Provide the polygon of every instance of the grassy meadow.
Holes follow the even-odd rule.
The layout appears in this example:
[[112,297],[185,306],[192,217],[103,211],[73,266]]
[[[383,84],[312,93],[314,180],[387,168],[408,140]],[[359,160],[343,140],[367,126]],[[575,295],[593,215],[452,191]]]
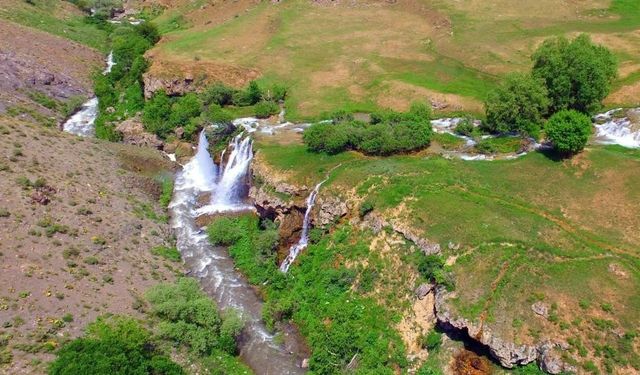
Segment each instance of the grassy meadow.
[[544,38],[556,35],[574,35],[580,32],[589,32],[595,41],[609,46],[621,62],[620,76],[606,105],[637,104],[637,91],[640,87],[640,42],[637,31],[640,20],[640,3],[632,0],[594,0],[560,5],[552,0],[531,2],[495,1],[489,3],[481,1],[452,2],[439,0],[415,0],[390,4],[376,1],[316,3],[295,0],[273,4],[265,2],[232,9],[224,3],[209,6],[180,2],[157,19],[163,31],[171,30],[153,52],[154,60],[192,66],[212,63],[257,70],[265,82],[283,82],[292,90],[287,102],[290,119],[308,118],[326,111],[342,108],[353,111],[370,111],[381,106],[404,110],[412,100],[427,99],[446,104],[445,112],[464,110],[478,113],[486,95],[506,72],[526,70],[530,64],[529,55]]

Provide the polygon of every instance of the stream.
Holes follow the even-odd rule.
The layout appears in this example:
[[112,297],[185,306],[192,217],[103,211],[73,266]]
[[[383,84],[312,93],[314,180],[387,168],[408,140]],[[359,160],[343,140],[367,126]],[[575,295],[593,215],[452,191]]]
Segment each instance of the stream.
[[[230,146],[230,153],[226,166],[222,167],[215,164],[208,151],[208,143],[204,130],[200,134],[196,156],[177,174],[173,199],[169,206],[171,217],[171,225],[177,238],[177,245],[187,268],[191,271],[191,275],[198,278],[203,289],[207,294],[214,298],[221,309],[236,309],[244,318],[246,323],[240,343],[240,358],[257,374],[272,375],[281,374],[301,374],[305,372],[301,367],[302,359],[291,353],[302,353],[294,339],[287,343],[287,349],[275,343],[274,336],[269,333],[262,322],[262,302],[246,279],[235,270],[235,265],[225,248],[211,245],[204,230],[196,225],[195,220],[201,213],[245,211],[253,207],[246,204],[242,191],[252,155],[251,138],[240,135],[233,140]],[[198,197],[207,193],[211,193],[211,203],[200,210],[196,209]]]

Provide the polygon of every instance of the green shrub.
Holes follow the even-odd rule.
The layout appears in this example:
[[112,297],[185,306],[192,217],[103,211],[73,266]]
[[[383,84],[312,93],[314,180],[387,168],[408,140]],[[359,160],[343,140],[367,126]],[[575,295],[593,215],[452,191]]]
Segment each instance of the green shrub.
[[179,279],[175,284],[163,284],[155,286],[146,293],[146,297],[151,306],[151,313],[159,319],[158,329],[160,337],[185,345],[198,355],[205,355],[210,354],[217,349],[233,355],[236,350],[235,341],[242,329],[243,322],[234,312],[227,312],[224,317],[220,316],[213,301],[201,291],[197,281],[190,278]]
[[279,111],[279,107],[277,103],[273,101],[263,101],[265,100],[259,102],[255,105],[254,110],[256,117],[261,118],[267,118],[278,113]]
[[413,104],[409,112],[401,113],[390,111],[372,113],[370,123],[350,120],[350,116],[346,115],[342,117],[346,121],[330,123],[324,122],[314,124],[304,131],[303,140],[310,151],[334,154],[351,149],[360,151],[366,154],[377,155],[387,155],[417,150],[428,145],[430,141],[432,132],[429,116],[430,110],[425,104]]
[[189,93],[178,98],[171,106],[171,112],[169,116],[170,129],[187,125],[191,119],[200,115],[202,105],[198,96],[194,93]]
[[171,101],[164,91],[160,90],[154,94],[152,98],[145,103],[143,118],[142,118],[145,129],[150,132],[162,136],[166,136],[172,129],[169,119],[171,115]]
[[442,333],[438,332],[434,330],[432,330],[426,335],[421,336],[420,343],[421,347],[429,350],[430,351],[437,351],[440,347],[442,343]]
[[221,107],[233,104],[233,100],[236,90],[221,83],[216,83],[206,89],[201,95],[201,99],[204,105],[208,106],[214,104]]
[[151,342],[151,336],[138,322],[131,318],[117,316],[109,318],[99,318],[88,326],[85,336],[65,344],[57,353],[57,357],[51,364],[49,368],[49,375],[65,375],[88,374],[100,375],[121,374],[153,374],[176,375],[185,373],[180,367],[171,361],[169,357],[157,352]]
[[563,154],[574,154],[582,150],[586,145],[592,132],[592,123],[588,116],[573,110],[563,110],[553,115],[548,121],[545,126],[546,137],[552,142],[555,149]]
[[502,133],[513,132],[523,134],[535,132],[548,110],[549,102],[546,89],[542,80],[536,79],[526,74],[510,74],[502,85],[490,93],[485,103],[485,109],[487,120],[482,124],[485,129],[493,133]]
[[373,203],[369,201],[363,201],[359,208],[359,216],[362,218],[372,211],[373,211],[374,207]]
[[606,47],[594,45],[587,34],[582,34],[570,42],[566,38],[562,37],[546,40],[533,55],[533,76],[543,80],[551,100],[550,105],[552,113],[567,109],[572,109],[582,112],[588,113],[598,109],[602,100],[607,96],[610,91],[612,81],[617,76],[617,62],[615,57]]
[[454,131],[457,134],[470,137],[471,136],[475,133],[476,129],[471,118],[467,117],[465,117],[457,124]]
[[220,217],[211,222],[207,230],[210,241],[215,245],[229,246],[234,244],[242,238],[244,229],[243,224],[238,218],[226,217]]

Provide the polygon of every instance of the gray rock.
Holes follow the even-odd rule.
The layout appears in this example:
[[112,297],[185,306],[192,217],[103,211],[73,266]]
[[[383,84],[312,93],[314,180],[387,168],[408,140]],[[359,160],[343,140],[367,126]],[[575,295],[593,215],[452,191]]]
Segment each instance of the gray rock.
[[549,306],[545,303],[541,301],[538,301],[531,305],[531,308],[533,312],[545,318],[549,317]]
[[417,287],[414,293],[417,299],[421,300],[431,292],[434,290],[435,287],[436,286],[430,283],[424,283]]
[[334,196],[319,196],[317,199],[317,214],[314,218],[317,226],[324,226],[332,223],[339,218],[343,217],[349,212],[346,204],[338,198]]

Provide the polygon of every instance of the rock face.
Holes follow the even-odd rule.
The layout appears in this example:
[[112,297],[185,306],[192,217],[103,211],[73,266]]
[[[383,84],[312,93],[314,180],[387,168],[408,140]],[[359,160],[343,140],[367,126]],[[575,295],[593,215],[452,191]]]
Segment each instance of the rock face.
[[345,202],[334,196],[328,196],[324,197],[320,195],[317,199],[316,204],[316,208],[314,211],[314,221],[316,226],[324,226],[332,223],[338,219],[345,216],[348,212],[348,208]]
[[163,90],[170,96],[177,95],[182,95],[188,92],[195,91],[196,87],[194,79],[190,74],[183,77],[159,77],[146,73],[143,75],[144,85],[144,95],[146,99],[151,98],[156,91]]
[[507,368],[512,368],[519,365],[524,365],[537,361],[540,367],[545,371],[552,374],[558,374],[562,372],[576,372],[575,368],[563,362],[558,351],[567,348],[566,344],[561,343],[545,342],[534,345],[518,345],[512,342],[508,342],[493,334],[492,330],[481,322],[477,322],[462,318],[456,318],[447,305],[447,299],[454,296],[443,287],[436,287],[435,292],[435,305],[436,317],[439,323],[446,328],[452,328],[467,334],[472,339],[486,346],[494,358],[499,361],[501,365]]
[[127,144],[161,149],[164,143],[154,134],[149,133],[144,130],[144,127],[138,116],[136,116],[117,125],[116,130],[123,135],[123,143]]
[[365,225],[369,226],[374,232],[378,232],[388,226],[408,240],[415,244],[427,255],[438,254],[441,250],[440,245],[420,236],[414,229],[402,223],[393,220],[388,221],[380,215],[375,212],[372,212],[365,217]]

